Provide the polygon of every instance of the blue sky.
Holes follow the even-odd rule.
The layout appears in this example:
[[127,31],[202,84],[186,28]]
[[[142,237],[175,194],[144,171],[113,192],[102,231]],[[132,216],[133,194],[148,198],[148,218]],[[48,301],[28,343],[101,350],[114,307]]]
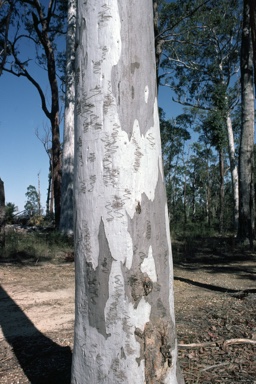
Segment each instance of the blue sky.
[[[0,178],[4,181],[5,189],[6,202],[11,202],[18,206],[19,210],[22,211],[26,200],[25,194],[29,185],[38,186],[38,173],[40,173],[41,201],[42,206],[45,207],[48,182],[48,157],[42,144],[35,134],[36,129],[44,135],[43,128],[50,125],[42,110],[39,95],[34,87],[27,79],[9,74],[4,72],[0,79],[1,100],[0,105],[0,134],[1,139],[0,162]],[[159,104],[165,111],[167,117],[174,116],[181,112],[181,108],[171,101],[170,89],[161,87],[160,91]],[[47,89],[45,91],[47,95]]]
[[23,210],[26,199],[25,194],[29,185],[38,186],[38,174],[40,171],[40,180],[42,196],[42,205],[45,206],[48,174],[48,158],[43,146],[35,134],[36,129],[43,132],[42,128],[48,123],[46,118],[41,109],[39,96],[37,92],[27,79],[23,78],[18,78],[5,72],[0,78],[1,101],[0,104],[0,131],[1,139],[0,162],[0,177],[4,181],[6,202],[11,202],[18,206],[19,210]]

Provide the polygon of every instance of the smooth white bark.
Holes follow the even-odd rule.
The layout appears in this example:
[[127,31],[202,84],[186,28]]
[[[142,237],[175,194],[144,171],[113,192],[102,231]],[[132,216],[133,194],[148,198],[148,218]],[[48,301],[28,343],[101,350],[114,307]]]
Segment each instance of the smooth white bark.
[[77,45],[76,70],[77,74],[75,140],[75,190],[76,309],[74,355],[72,369],[72,384],[103,383],[182,383],[177,367],[177,347],[174,317],[172,257],[168,215],[163,174],[156,88],[152,0],[122,2],[118,0],[78,1]]
[[73,235],[73,184],[74,162],[74,120],[75,98],[75,40],[76,18],[76,0],[68,0],[68,27],[66,43],[67,47],[66,81],[65,109],[64,126],[63,155],[62,153],[62,195],[61,208],[60,231],[68,235]]
[[232,186],[233,190],[234,210],[234,228],[237,232],[238,227],[239,211],[239,188],[238,169],[235,157],[235,148],[233,130],[232,125],[232,121],[230,115],[231,114],[228,114],[227,119],[227,124],[228,140],[229,150],[230,166],[231,170]]

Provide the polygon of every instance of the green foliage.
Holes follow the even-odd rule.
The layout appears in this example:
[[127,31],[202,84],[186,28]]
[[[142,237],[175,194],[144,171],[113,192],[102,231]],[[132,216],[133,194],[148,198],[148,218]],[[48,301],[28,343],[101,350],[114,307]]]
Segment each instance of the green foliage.
[[[214,113],[214,121],[219,119],[224,120],[227,112],[234,108],[237,98],[237,86],[235,76],[239,67],[240,37],[242,13],[241,2],[224,0],[216,2],[211,1],[203,2],[199,0],[187,0],[163,6],[163,14],[160,19],[160,29],[165,31],[162,37],[166,37],[161,65],[162,72],[161,83],[171,87],[177,95],[177,100],[185,105]],[[220,138],[220,125],[216,126],[219,146]]]
[[29,263],[34,265],[41,262],[52,262],[56,263],[65,261],[66,255],[73,252],[73,243],[72,239],[66,237],[57,232],[41,232],[37,231],[29,233],[28,232],[20,233],[10,229],[6,234],[5,241],[5,249],[2,257],[21,264]]
[[24,206],[25,210],[27,215],[31,217],[39,216],[41,215],[40,198],[39,194],[34,186],[30,185],[27,187],[27,191],[25,195],[27,199],[27,200]]
[[[231,180],[231,175],[227,171],[230,167],[228,157],[228,146],[227,123],[230,116],[234,125],[235,142],[239,144],[240,128],[239,103],[240,99],[239,84],[237,77],[240,61],[242,3],[238,0],[222,0],[218,2],[211,0],[185,0],[168,2],[163,0],[158,3],[158,11],[157,40],[163,40],[159,76],[161,85],[166,85],[172,89],[176,95],[173,99],[186,107],[183,114],[174,119],[166,121],[163,113],[160,114],[164,166],[171,226],[184,233],[196,231],[203,233],[219,228],[228,231],[233,225],[233,200]],[[188,147],[186,132],[196,131],[199,140]]]
[[[219,159],[211,144],[212,141],[207,139],[206,135],[202,134],[199,139],[188,147],[186,143],[190,138],[189,129],[193,128],[197,122],[193,120],[193,116],[188,114],[184,114],[177,117],[175,126],[172,120],[165,120],[164,114],[160,110],[160,116],[161,130],[163,149],[163,157],[170,222],[173,233],[186,236],[191,235],[203,235],[207,236],[211,235],[217,231],[219,226],[220,202],[219,192],[220,190]],[[224,211],[224,230],[230,230],[233,222],[232,211],[232,193],[231,182],[227,174],[225,178]]]
[[18,208],[14,203],[8,202],[5,207],[5,217],[6,223],[11,224],[13,221],[14,215],[15,217],[15,212],[19,211],[18,210]]

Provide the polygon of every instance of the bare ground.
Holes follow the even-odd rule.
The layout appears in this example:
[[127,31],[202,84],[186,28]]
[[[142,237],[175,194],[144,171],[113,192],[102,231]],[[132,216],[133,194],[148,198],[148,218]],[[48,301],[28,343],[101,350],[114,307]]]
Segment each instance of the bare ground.
[[[243,250],[236,251],[232,248],[217,242],[215,249],[208,249],[207,245],[197,244],[186,246],[177,242],[174,245],[175,302],[180,364],[184,374],[186,384],[198,383],[202,384],[215,383],[239,383],[256,384],[256,346],[252,341],[256,341],[256,255]],[[69,384],[73,341],[74,303],[74,263],[65,261],[64,254],[57,262],[53,263],[10,262],[0,263],[0,384]],[[223,344],[228,340],[232,340],[228,345]],[[197,345],[185,346],[192,343]]]

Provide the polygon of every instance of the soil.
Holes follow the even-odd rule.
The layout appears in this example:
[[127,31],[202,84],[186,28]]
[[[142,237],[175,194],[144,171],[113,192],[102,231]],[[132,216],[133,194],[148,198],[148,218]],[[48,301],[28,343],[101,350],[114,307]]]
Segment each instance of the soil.
[[[256,267],[256,254],[242,249],[234,250],[234,246],[217,240],[208,248],[209,239],[207,244],[197,243],[187,244],[175,242],[173,246],[174,254],[174,277],[175,303],[180,365],[183,371],[186,384],[199,383],[203,384],[214,383],[245,383],[256,384]],[[67,260],[64,256],[50,263],[14,262],[6,260],[0,264],[0,326],[0,384],[69,384],[72,353],[74,317],[74,263]]]

